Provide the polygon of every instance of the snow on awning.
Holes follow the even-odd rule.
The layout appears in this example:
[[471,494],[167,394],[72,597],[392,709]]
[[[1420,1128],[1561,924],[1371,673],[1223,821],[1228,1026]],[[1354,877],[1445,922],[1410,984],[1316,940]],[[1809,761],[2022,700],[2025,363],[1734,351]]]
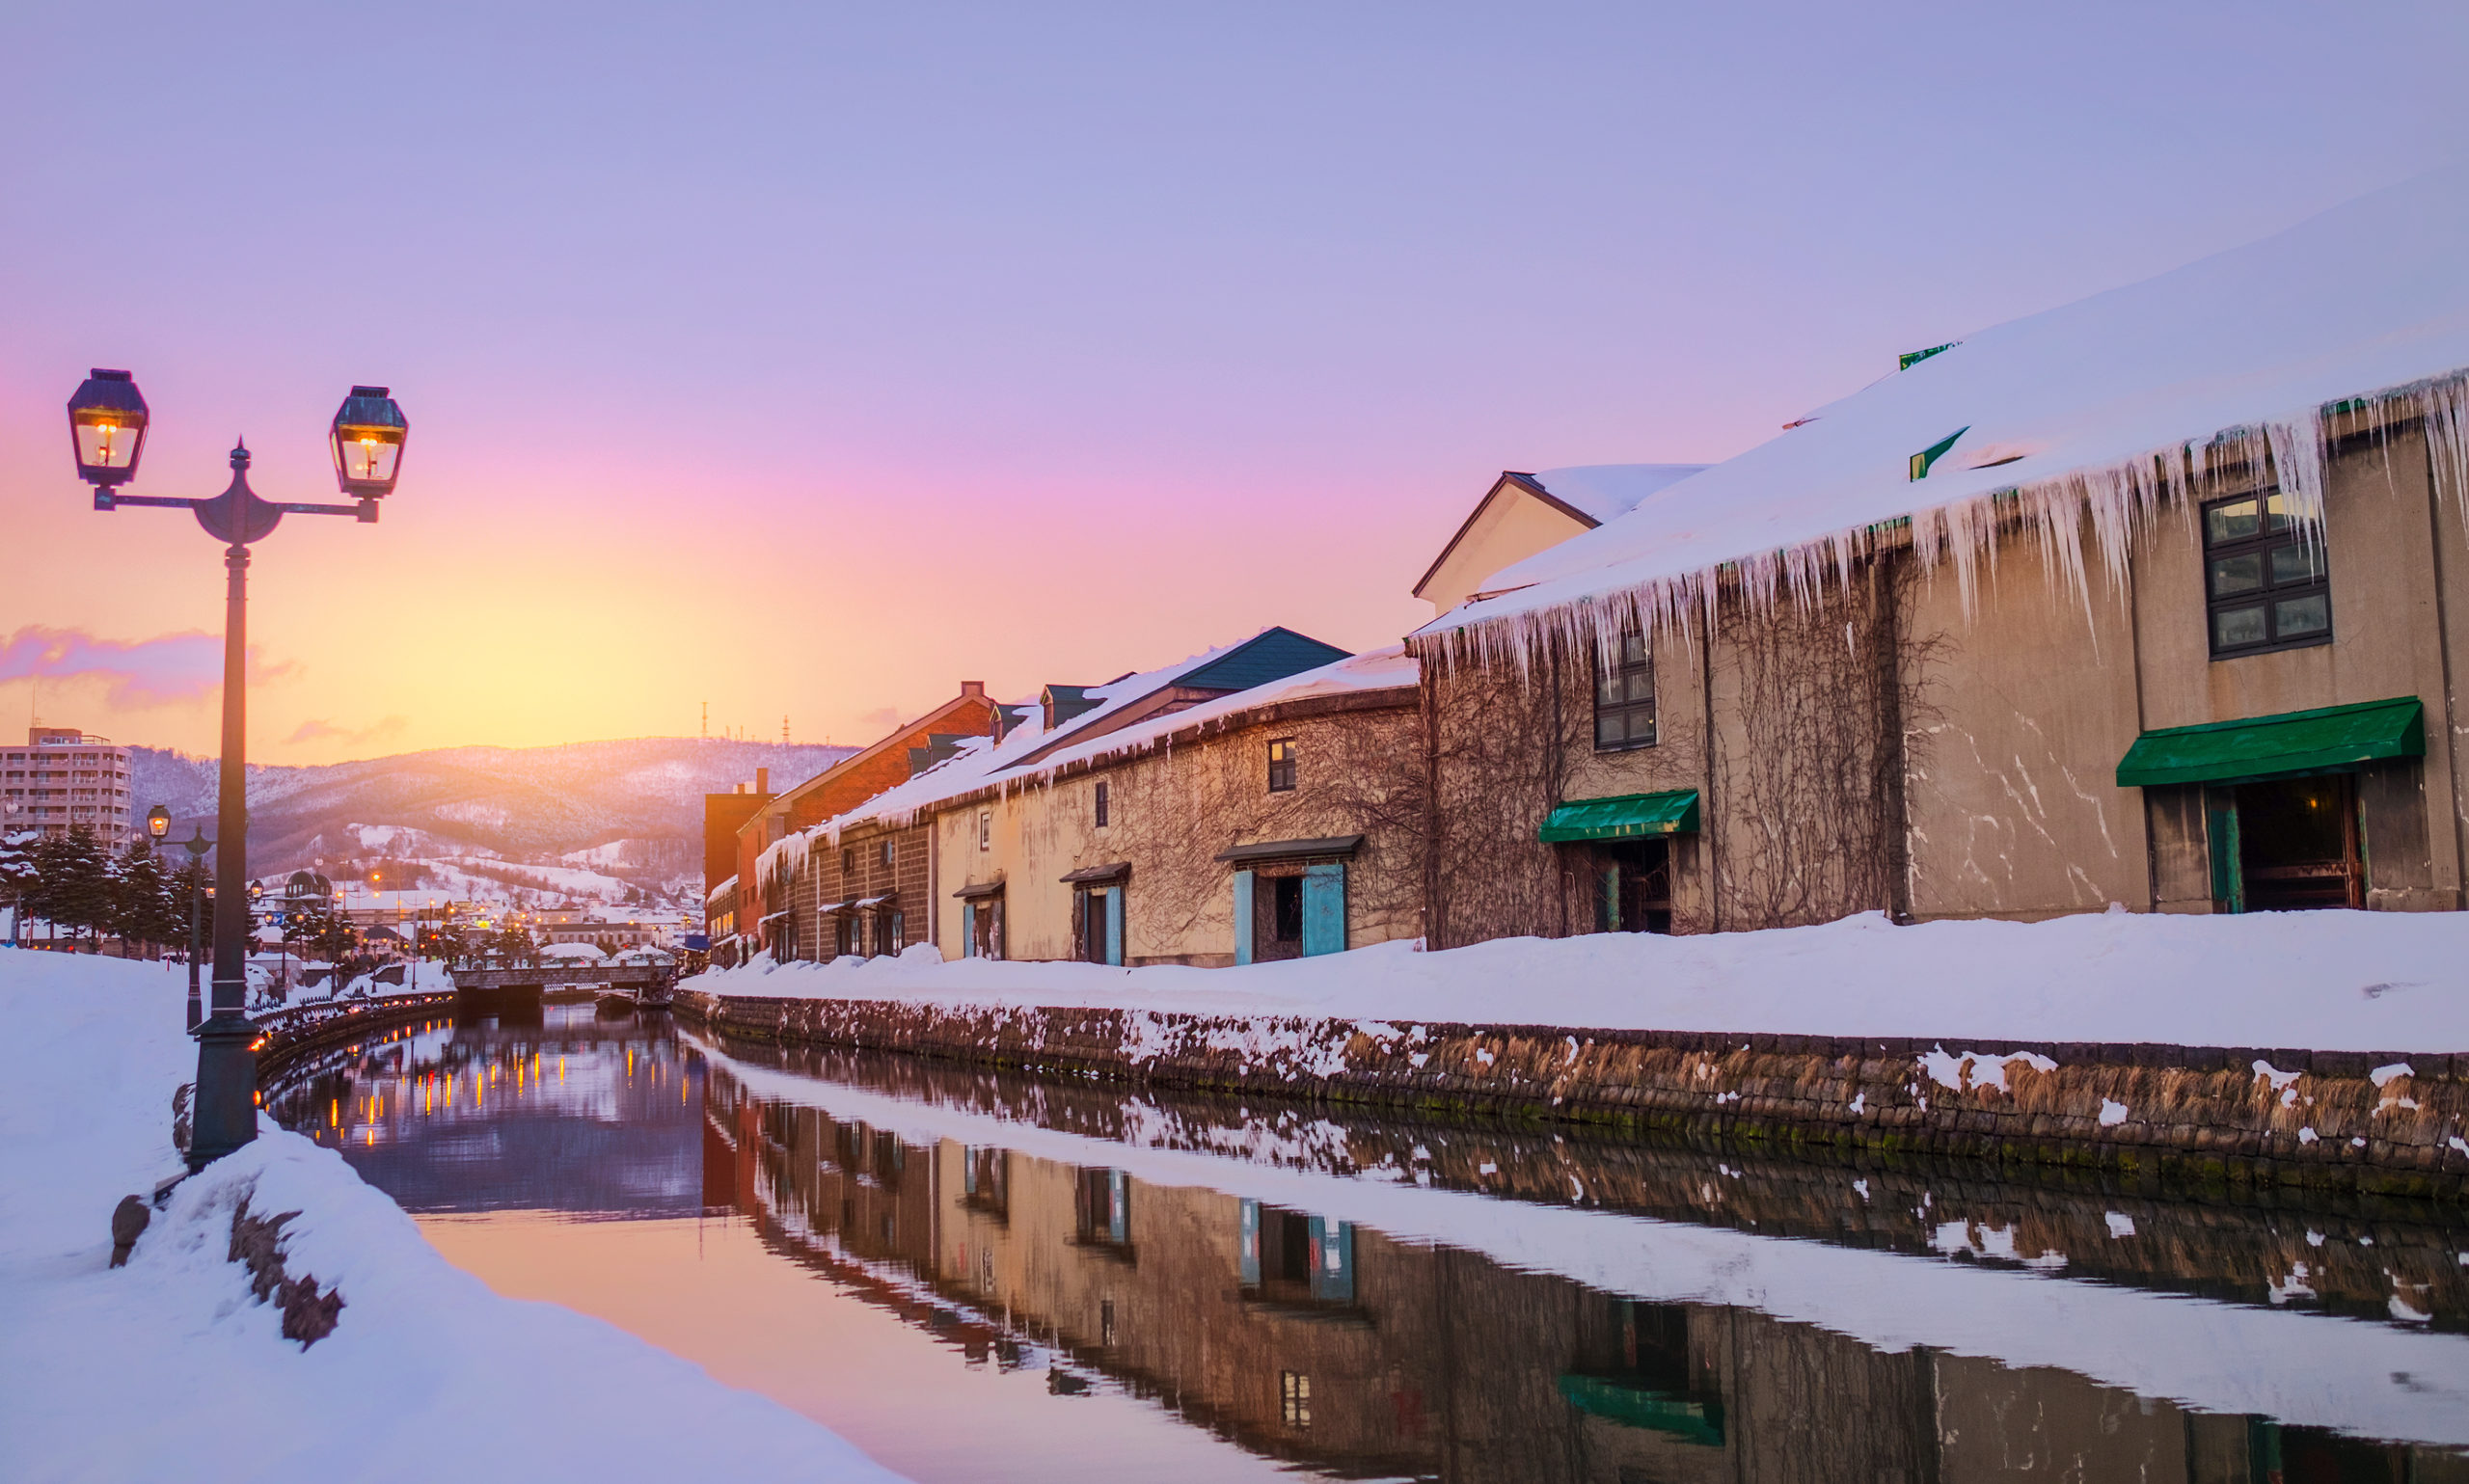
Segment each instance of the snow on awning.
[[1694,789],[1568,801],[1555,806],[1538,830],[1538,839],[1547,844],[1647,837],[1697,832],[1699,825],[1698,792]]
[[2352,769],[2368,762],[2426,754],[2422,700],[2414,696],[2145,732],[2138,738],[2117,766],[2119,787],[2242,781]]
[[847,904],[848,907],[853,910],[862,910],[892,903],[895,899],[897,893],[886,893],[858,899]]

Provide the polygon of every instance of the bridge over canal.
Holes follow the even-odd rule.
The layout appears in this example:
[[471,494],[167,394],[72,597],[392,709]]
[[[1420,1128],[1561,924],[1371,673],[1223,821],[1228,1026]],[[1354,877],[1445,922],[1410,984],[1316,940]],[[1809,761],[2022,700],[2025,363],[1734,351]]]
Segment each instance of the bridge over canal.
[[607,998],[624,998],[643,1007],[667,1006],[671,1001],[677,975],[675,965],[633,963],[552,963],[528,966],[496,962],[448,968],[458,1008],[480,1009],[537,1006],[553,991],[568,990]]

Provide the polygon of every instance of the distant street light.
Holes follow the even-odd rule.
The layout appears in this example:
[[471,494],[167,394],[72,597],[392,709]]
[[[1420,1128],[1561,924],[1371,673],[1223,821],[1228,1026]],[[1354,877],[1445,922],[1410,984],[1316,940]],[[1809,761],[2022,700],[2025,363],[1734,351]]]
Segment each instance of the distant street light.
[[354,386],[332,421],[329,441],[339,489],[357,501],[351,504],[271,502],[258,499],[246,482],[250,457],[244,442],[231,453],[231,482],[220,496],[197,499],[122,495],[117,489],[134,478],[151,416],[128,371],[95,369],[68,404],[78,474],[95,487],[95,509],[145,506],[188,509],[209,534],[226,543],[227,603],[220,773],[212,1015],[195,1028],[200,1054],[189,1166],[193,1171],[253,1140],[256,1130],[254,1027],[246,1016],[246,962],[250,888],[246,877],[245,734],[246,579],[250,545],[270,535],[285,514],[344,515],[372,524],[398,475],[408,424],[385,387]]
[[[180,845],[191,858],[190,885],[191,930],[186,956],[187,969],[186,1025],[193,1033],[201,1023],[200,960],[203,954],[203,859],[214,847],[203,834],[202,827],[193,825],[193,836]],[[158,806],[155,812],[165,814],[168,826],[168,813]],[[152,818],[149,814],[149,830],[152,826]]]

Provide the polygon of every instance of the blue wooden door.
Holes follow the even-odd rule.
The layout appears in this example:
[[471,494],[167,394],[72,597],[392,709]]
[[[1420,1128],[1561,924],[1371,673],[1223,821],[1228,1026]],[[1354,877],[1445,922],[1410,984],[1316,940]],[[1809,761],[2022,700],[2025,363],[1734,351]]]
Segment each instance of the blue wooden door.
[[963,958],[976,957],[976,907],[973,902],[963,902],[962,905],[962,936]]
[[1124,961],[1124,889],[1120,886],[1107,888],[1103,894],[1105,901],[1105,963],[1120,966]]
[[1306,957],[1343,952],[1346,949],[1345,868],[1343,862],[1310,866],[1304,875],[1302,953]]
[[1238,871],[1234,874],[1234,951],[1235,965],[1248,965],[1254,961],[1254,876],[1250,871]]

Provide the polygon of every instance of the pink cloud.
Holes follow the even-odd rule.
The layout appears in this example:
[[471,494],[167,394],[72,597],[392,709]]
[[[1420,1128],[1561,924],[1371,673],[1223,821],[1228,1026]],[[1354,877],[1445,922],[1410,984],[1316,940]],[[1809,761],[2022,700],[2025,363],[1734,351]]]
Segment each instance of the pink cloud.
[[[111,706],[158,706],[195,700],[219,688],[222,676],[222,636],[194,631],[133,640],[104,639],[82,630],[28,625],[0,641],[0,682],[31,678],[104,677],[113,682],[105,697]],[[265,664],[253,645],[248,656],[250,685],[290,677],[299,667],[292,661]]]
[[398,715],[387,716],[369,727],[356,730],[337,726],[323,718],[313,718],[303,722],[285,742],[288,746],[323,741],[352,745],[396,736],[408,727],[407,717]]

